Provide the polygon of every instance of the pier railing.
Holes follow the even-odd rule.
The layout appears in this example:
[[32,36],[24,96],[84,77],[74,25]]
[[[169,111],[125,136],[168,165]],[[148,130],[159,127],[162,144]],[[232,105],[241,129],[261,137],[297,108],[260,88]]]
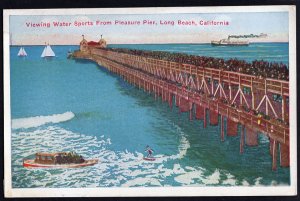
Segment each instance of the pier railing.
[[124,53],[120,53],[108,50],[98,49],[92,49],[91,54],[102,55],[110,59],[112,59],[122,63],[128,63],[138,68],[145,70],[149,72],[153,71],[152,68],[158,69],[165,72],[165,74],[170,71],[174,71],[180,73],[182,73],[196,77],[201,78],[204,76],[206,78],[211,78],[215,80],[220,81],[227,83],[239,85],[239,84],[246,87],[253,88],[255,87],[255,90],[260,90],[264,91],[265,89],[269,92],[277,94],[281,94],[285,96],[289,96],[289,83],[288,81],[272,79],[268,78],[261,78],[251,75],[244,74],[236,72],[229,71],[192,65],[190,64],[184,64],[168,61],[139,56]]
[[[173,79],[181,84],[186,85],[190,84],[190,88],[198,90],[203,86],[203,80],[207,86],[205,91],[203,92],[216,96],[216,92],[218,83],[221,83],[220,87],[224,92],[223,96],[225,96],[229,102],[233,100],[237,92],[241,92],[239,100],[235,100],[231,103],[242,105],[244,102],[250,109],[259,111],[271,116],[281,119],[284,121],[288,122],[289,111],[288,107],[289,89],[289,82],[284,80],[266,79],[236,72],[220,70],[220,69],[209,68],[187,64],[178,63],[169,61],[150,58],[123,53],[116,52],[108,50],[92,48],[91,50],[91,54],[100,55],[107,58],[142,70],[148,73],[150,73],[163,79]],[[245,88],[251,96],[247,98],[244,93]],[[281,102],[275,101],[272,96],[276,96]],[[181,81],[178,77],[182,77]],[[221,91],[220,94],[222,96]]]

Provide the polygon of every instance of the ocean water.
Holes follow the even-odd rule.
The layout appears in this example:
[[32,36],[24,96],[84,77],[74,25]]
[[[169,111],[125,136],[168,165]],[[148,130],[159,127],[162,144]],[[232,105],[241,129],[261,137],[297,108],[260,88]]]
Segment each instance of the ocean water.
[[[279,166],[277,171],[271,171],[272,161],[269,152],[268,138],[259,134],[259,146],[253,147],[246,147],[243,154],[239,153],[239,137],[226,137],[223,143],[220,139],[220,126],[208,126],[203,130],[203,121],[189,121],[188,114],[184,113],[178,116],[178,109],[174,106],[171,111],[168,104],[154,98],[154,96],[130,85],[120,78],[107,71],[102,67],[93,62],[82,60],[68,60],[65,55],[69,49],[76,50],[79,46],[51,46],[57,57],[50,60],[44,60],[40,56],[44,46],[24,46],[29,57],[23,58],[17,58],[18,47],[11,47],[10,62],[11,79],[12,145],[12,188],[31,188],[40,187],[51,188],[82,187],[142,187],[181,186],[259,186],[290,185],[290,170]],[[22,166],[22,159],[33,157],[36,152],[57,152],[60,151],[75,151],[87,158],[97,158],[101,161],[94,166],[75,169],[27,169]],[[188,51],[192,54],[198,54],[203,53],[225,58],[229,55],[236,57],[248,54],[230,49],[231,53],[204,45],[181,44],[181,45],[121,45],[117,47],[129,47],[134,48],[173,51]],[[288,62],[288,44],[258,44],[264,46],[263,50],[256,53],[257,58],[263,57],[271,60],[275,58],[283,62]],[[146,145],[150,145],[154,150],[154,156],[158,159],[153,162],[143,161],[143,156]],[[250,55],[255,58],[254,51]]]

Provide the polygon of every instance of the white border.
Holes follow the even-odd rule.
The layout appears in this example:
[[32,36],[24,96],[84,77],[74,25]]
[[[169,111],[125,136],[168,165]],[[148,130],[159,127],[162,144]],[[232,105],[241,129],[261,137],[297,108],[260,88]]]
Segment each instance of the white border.
[[[5,197],[102,197],[141,196],[253,196],[257,195],[261,196],[272,195],[297,195],[297,140],[296,89],[296,6],[237,6],[235,7],[193,7],[143,8],[110,8],[88,9],[38,9],[16,10],[3,10],[3,21],[4,61],[4,149],[4,165],[4,183]],[[291,185],[287,187],[283,186],[271,187],[154,187],[150,187],[128,188],[124,187],[114,188],[50,188],[26,188],[12,189],[11,174],[11,143],[10,139],[11,133],[10,89],[10,70],[9,25],[9,16],[14,15],[50,15],[69,15],[114,14],[156,14],[179,13],[191,13],[244,12],[285,12],[289,12],[289,56],[290,90],[290,166],[290,175]]]
[[4,14],[15,15],[34,15],[50,15],[89,15],[96,14],[94,15],[105,14],[160,14],[183,13],[205,13],[228,12],[232,13],[239,12],[282,12],[286,11],[287,12],[292,11],[290,12],[295,12],[295,6],[282,5],[282,6],[227,6],[220,7],[222,6],[216,7],[159,7],[137,8],[96,8],[80,9],[76,8],[68,9],[24,9],[5,10]]

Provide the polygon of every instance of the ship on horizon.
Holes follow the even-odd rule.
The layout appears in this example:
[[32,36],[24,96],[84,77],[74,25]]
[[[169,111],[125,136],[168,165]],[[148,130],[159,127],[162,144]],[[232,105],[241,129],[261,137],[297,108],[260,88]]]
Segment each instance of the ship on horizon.
[[[256,38],[266,38],[267,36],[267,34],[261,33],[258,35],[251,34],[247,35],[229,35],[227,39],[222,39],[218,41],[211,41],[211,45],[214,46],[247,46],[251,43],[247,40],[241,40],[239,39]],[[232,40],[233,37],[236,40]]]

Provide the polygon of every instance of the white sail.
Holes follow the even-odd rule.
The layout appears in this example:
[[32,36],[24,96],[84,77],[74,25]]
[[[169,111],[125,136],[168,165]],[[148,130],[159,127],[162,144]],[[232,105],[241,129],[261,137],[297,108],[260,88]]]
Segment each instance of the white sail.
[[22,47],[21,47],[18,53],[18,56],[22,56]]
[[22,48],[23,54],[25,56],[27,56],[27,54],[24,48]]
[[23,47],[21,47],[18,53],[18,56],[27,56],[27,54]]
[[46,47],[45,47],[41,55],[41,57],[45,57]]
[[46,49],[45,56],[51,57],[55,56],[55,54],[50,46],[51,45],[47,45]]
[[54,57],[55,55],[55,54],[50,46],[51,45],[47,45],[44,49],[42,53],[41,57]]

